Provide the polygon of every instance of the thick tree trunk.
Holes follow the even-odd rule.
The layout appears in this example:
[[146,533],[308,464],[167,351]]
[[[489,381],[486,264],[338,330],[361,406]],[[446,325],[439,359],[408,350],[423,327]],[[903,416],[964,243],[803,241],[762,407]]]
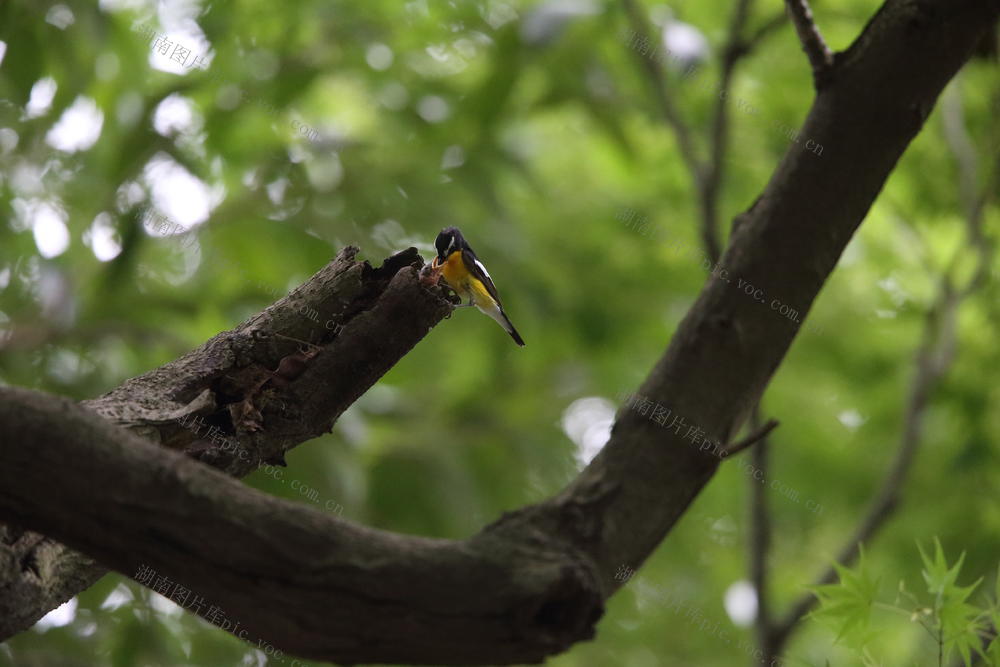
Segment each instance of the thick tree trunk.
[[[1000,12],[997,0],[888,0],[848,51],[835,55],[800,135],[823,146],[821,156],[794,142],[759,199],[735,223],[729,249],[638,393],[659,406],[651,419],[645,408],[621,411],[607,446],[569,487],[546,502],[509,514],[462,542],[399,536],[357,526],[296,504],[269,498],[165,448],[158,448],[65,401],[28,392],[4,389],[0,426],[11,435],[0,448],[0,516],[48,534],[129,575],[145,563],[215,603],[244,627],[291,653],[341,662],[508,663],[538,661],[592,635],[603,601],[623,583],[616,575],[623,566],[637,567],[662,540],[715,471],[720,459],[693,445],[689,435],[725,442],[753,407],[795,337],[798,325],[778,312],[773,304],[791,306],[802,319],[906,146],[918,132],[940,92]],[[291,386],[280,410],[266,396],[261,399],[264,427],[295,436],[246,435],[259,459],[275,456],[297,439],[326,429],[341,399],[314,395],[333,391],[352,401],[365,387],[329,374],[334,367],[352,369],[350,352],[360,348],[365,367],[385,336],[391,341],[402,326],[416,339],[444,314],[438,298],[415,288],[411,295],[427,304],[400,303],[377,316],[378,305],[354,318],[370,339],[340,353],[337,338]],[[159,391],[181,409],[191,409],[207,387],[217,397],[230,395],[211,371],[211,383],[171,383]],[[205,344],[230,369],[256,359],[232,341],[219,346]],[[392,284],[417,285],[404,269]],[[238,473],[237,462],[218,466]],[[373,382],[378,371],[360,373]],[[43,481],[53,492],[38,493]]]

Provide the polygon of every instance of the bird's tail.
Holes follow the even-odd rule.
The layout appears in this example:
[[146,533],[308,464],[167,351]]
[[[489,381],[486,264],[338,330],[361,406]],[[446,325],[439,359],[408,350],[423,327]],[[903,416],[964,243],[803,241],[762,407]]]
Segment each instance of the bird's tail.
[[486,308],[480,307],[480,310],[495,320],[506,331],[519,346],[524,346],[525,343],[501,307],[496,304],[492,304],[492,307]]
[[525,346],[525,343],[513,325],[504,313],[503,315],[505,320],[506,320],[507,326],[504,327],[505,329],[516,343],[520,346]]

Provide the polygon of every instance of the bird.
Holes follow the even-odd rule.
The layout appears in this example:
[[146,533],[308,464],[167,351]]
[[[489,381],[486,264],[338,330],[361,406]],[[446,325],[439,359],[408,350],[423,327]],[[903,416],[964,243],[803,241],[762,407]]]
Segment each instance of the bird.
[[438,253],[432,263],[432,269],[440,272],[449,286],[461,298],[470,300],[465,306],[476,306],[480,311],[494,319],[512,338],[520,346],[526,345],[504,311],[498,292],[486,268],[476,255],[457,227],[446,227],[438,234],[435,244]]

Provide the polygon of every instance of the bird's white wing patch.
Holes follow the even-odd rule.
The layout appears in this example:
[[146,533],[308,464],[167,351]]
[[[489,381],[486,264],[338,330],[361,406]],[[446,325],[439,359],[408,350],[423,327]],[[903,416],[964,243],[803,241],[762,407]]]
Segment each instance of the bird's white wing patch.
[[477,267],[492,281],[492,278],[488,272],[486,268],[478,258],[474,260]]

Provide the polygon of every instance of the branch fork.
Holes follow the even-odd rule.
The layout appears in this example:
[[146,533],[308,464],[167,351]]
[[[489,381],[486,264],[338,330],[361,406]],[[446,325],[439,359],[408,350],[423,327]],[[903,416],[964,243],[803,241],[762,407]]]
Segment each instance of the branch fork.
[[786,0],[789,15],[794,25],[800,41],[812,67],[814,83],[817,90],[823,87],[829,80],[832,74],[834,63],[834,54],[827,45],[813,17],[808,0]]

